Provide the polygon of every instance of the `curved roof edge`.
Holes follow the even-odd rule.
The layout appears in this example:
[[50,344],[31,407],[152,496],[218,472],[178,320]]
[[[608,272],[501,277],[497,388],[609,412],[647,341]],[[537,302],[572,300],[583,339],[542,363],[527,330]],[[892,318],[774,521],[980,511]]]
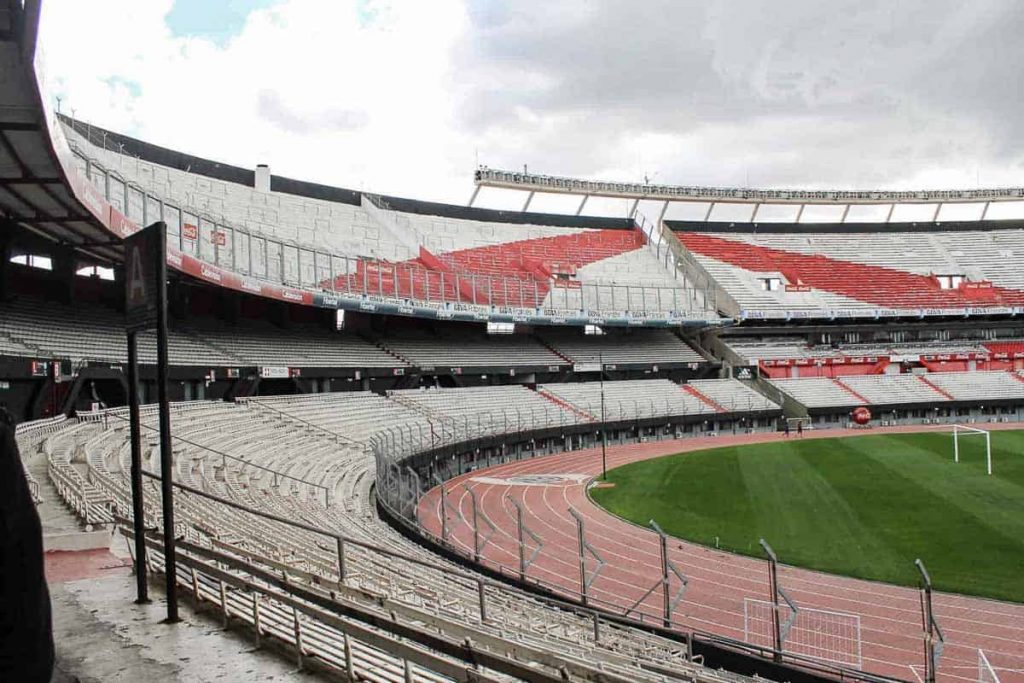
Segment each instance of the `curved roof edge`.
[[[363,194],[372,198],[378,206],[400,212],[486,222],[513,224],[524,224],[574,228],[633,229],[633,220],[626,218],[600,217],[499,210],[464,206],[369,193],[280,176],[271,175],[271,191],[302,197],[359,206]],[[64,114],[58,114],[60,121],[86,137],[90,142],[159,165],[221,181],[253,186],[255,179],[255,171],[189,154],[143,141],[133,137],[71,118]]]
[[1013,230],[1024,229],[1024,220],[946,221],[938,222],[928,221],[906,222],[879,222],[815,223],[696,221],[666,220],[664,225],[674,232],[739,233],[781,234],[830,233],[840,234],[849,233],[882,233],[954,231],[961,232],[980,231]]
[[927,190],[823,190],[654,185],[646,183],[599,181],[479,167],[475,172],[474,179],[477,187],[492,187],[532,192],[593,196],[655,201],[739,204],[754,204],[825,205],[846,206],[858,204],[876,205],[905,204],[982,203],[1024,200],[1024,187]]

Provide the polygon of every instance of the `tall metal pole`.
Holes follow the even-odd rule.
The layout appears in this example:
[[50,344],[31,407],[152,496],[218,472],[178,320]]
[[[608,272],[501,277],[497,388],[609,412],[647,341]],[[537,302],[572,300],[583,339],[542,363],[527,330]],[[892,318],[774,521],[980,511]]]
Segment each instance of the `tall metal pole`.
[[584,523],[582,518],[579,516],[570,508],[576,521],[578,546],[579,552],[578,557],[579,563],[581,603],[585,606],[588,604],[588,586],[586,576],[585,551]]
[[516,511],[517,525],[519,552],[519,572],[520,580],[525,582],[527,565],[525,540],[524,533],[523,510],[518,504],[515,505]]
[[779,591],[777,571],[777,557],[765,540],[761,539],[760,544],[768,557],[769,563],[769,588],[771,597],[774,659],[779,663],[782,659],[782,634],[779,598]]
[[129,398],[129,412],[131,463],[131,481],[135,567],[137,595],[136,604],[149,603],[147,582],[144,512],[144,506],[141,457],[141,435],[139,407],[138,381],[137,333],[130,330],[127,335]]
[[945,643],[944,636],[934,615],[932,599],[932,584],[929,573],[920,559],[916,559],[915,564],[922,578],[922,617],[925,640],[924,644],[925,654],[925,683],[935,683],[938,663]]
[[599,376],[600,386],[601,410],[601,442],[602,464],[602,479],[607,481],[607,460],[606,449],[607,441],[605,421],[606,420],[605,407],[604,375],[603,352],[599,352],[599,358],[600,372]]
[[662,582],[663,606],[663,623],[666,628],[670,628],[672,623],[671,618],[672,609],[669,586],[669,577],[667,541],[667,536],[659,530]]
[[159,411],[161,468],[161,480],[163,512],[164,556],[167,601],[167,611],[166,624],[179,622],[177,598],[173,489],[172,483],[173,471],[173,458],[168,391],[168,331],[166,277],[166,226],[161,222],[156,224],[154,236],[158,241],[158,261],[156,265],[157,281],[157,352],[158,370],[157,387]]

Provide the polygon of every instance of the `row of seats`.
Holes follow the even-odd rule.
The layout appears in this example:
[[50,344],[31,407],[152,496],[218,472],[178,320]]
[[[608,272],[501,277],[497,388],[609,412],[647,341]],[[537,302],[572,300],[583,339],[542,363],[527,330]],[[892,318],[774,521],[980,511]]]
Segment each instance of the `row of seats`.
[[[522,387],[395,392],[387,398],[364,392],[256,399],[236,404],[194,402],[172,406],[176,481],[260,511],[323,528],[344,529],[347,536],[399,554],[390,556],[351,545],[346,548],[346,577],[339,582],[336,547],[320,535],[260,518],[184,492],[176,496],[176,532],[198,546],[213,545],[224,552],[241,552],[253,563],[273,568],[292,567],[288,580],[313,585],[329,581],[333,599],[381,612],[382,619],[426,623],[443,637],[471,634],[473,646],[569,671],[595,669],[587,678],[599,677],[597,670],[632,681],[668,681],[680,674],[697,681],[736,680],[740,677],[707,670],[686,660],[685,648],[647,632],[602,624],[599,636],[590,617],[573,614],[511,589],[487,589],[488,619],[480,618],[478,585],[458,578],[461,568],[440,559],[378,519],[373,501],[374,463],[363,442],[380,436],[382,429],[416,431],[417,424],[436,425],[441,417],[453,424],[470,423],[487,400],[534,407],[531,419],[541,419],[538,407],[551,402]],[[53,471],[89,484],[94,506],[108,505],[128,515],[130,454],[125,410],[115,410],[73,421],[46,441]],[[144,406],[144,467],[156,469],[158,458],[155,409]],[[159,527],[157,483],[146,480],[148,524]],[[85,490],[66,485],[61,491],[71,502]],[[377,670],[371,680],[402,680]],[[388,652],[377,650],[377,661],[389,661]],[[671,678],[656,672],[666,667],[674,671]],[[323,637],[341,638],[325,630]]]
[[[680,232],[675,235],[712,277],[722,285],[741,310],[769,312],[810,310],[822,314],[832,311],[871,309],[930,309],[1024,305],[1024,277],[1014,265],[1024,250],[1024,229],[980,231],[936,231],[925,233],[880,232],[860,234],[838,233],[738,233],[718,234]],[[932,275],[958,275],[972,282],[991,283],[976,289],[942,289]],[[784,283],[804,286],[766,292],[760,277],[780,277]]]
[[[503,366],[553,366],[573,362],[595,362],[602,354],[606,363],[703,363],[703,358],[671,332],[662,330],[635,330],[630,333],[586,336],[577,331],[549,334],[541,340],[529,335],[428,336],[422,333],[378,338],[372,343],[356,335],[334,332],[320,327],[296,325],[286,330],[253,322],[228,325],[195,319],[187,323],[173,322],[169,338],[170,362],[177,365],[378,368],[413,366],[428,368]],[[0,304],[0,355],[119,362],[127,362],[123,318],[111,309],[89,305],[67,306],[41,300],[23,298]],[[156,363],[155,334],[148,332],[140,335],[139,356],[142,363]]]
[[[168,339],[169,360],[174,365],[229,366],[300,366],[376,368],[406,365],[394,356],[354,335],[337,334],[317,327],[301,326],[285,330],[255,323],[233,326],[193,323],[172,325]],[[110,309],[90,305],[66,306],[42,300],[20,298],[0,304],[0,354],[41,358],[67,358],[73,361],[127,362],[124,318]],[[157,361],[155,333],[150,331],[139,334],[138,346],[140,363],[151,364]]]
[[538,391],[575,407],[580,413],[596,419],[619,420],[653,417],[710,414],[736,411],[741,412],[776,409],[777,405],[738,380],[728,379],[694,381],[682,386],[668,380],[656,379],[607,382],[559,383],[539,385]]
[[811,346],[802,341],[783,338],[774,340],[769,338],[753,340],[728,340],[727,345],[735,354],[752,364],[762,360],[873,357],[885,358],[892,356],[974,354],[985,355],[992,353],[1012,353],[1024,350],[1024,342],[1016,341],[954,340],[940,341],[843,343],[829,346]]
[[1024,400],[1024,378],[1015,372],[993,371],[975,371],[971,372],[938,372],[925,375],[909,374],[892,374],[848,376],[837,379],[822,378],[778,379],[771,380],[771,384],[807,408],[842,407],[861,405],[884,405],[940,403],[952,400],[963,401],[979,401],[1003,399]]
[[704,363],[704,358],[672,332],[667,330],[652,330],[627,334],[584,335],[551,329],[539,332],[540,338],[559,353],[575,363],[593,363],[602,361],[606,364],[651,363]]
[[[98,141],[89,131],[65,120],[65,132],[83,174],[120,211],[138,223],[162,219],[168,223],[171,243],[186,253],[251,276],[311,288],[424,300],[513,307],[657,312],[686,311],[701,317],[714,316],[703,305],[703,299],[683,290],[645,244],[647,240],[639,230],[502,224],[394,211],[378,198],[369,198],[339,190],[337,202],[275,191],[258,190],[246,184],[212,178],[129,156]],[[580,282],[639,289],[637,293],[599,293],[560,292],[554,281],[558,273],[569,274],[575,288]],[[587,267],[628,254],[602,269],[591,271]]]

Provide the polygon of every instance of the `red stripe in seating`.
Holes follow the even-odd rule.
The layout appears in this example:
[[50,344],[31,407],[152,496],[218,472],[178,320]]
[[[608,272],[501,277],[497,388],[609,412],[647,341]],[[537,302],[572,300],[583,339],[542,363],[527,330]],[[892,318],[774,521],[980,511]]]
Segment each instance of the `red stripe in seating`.
[[955,397],[944,390],[937,386],[925,377],[926,376],[917,375],[918,379],[927,385],[932,389],[941,395],[950,400],[955,400]]
[[832,382],[845,391],[865,404],[871,404],[864,396],[860,394],[848,385],[840,380],[833,378]]
[[993,286],[991,300],[982,301],[966,296],[959,289],[941,289],[933,278],[900,270],[878,266],[854,263],[817,254],[809,255],[777,249],[712,236],[702,233],[682,232],[675,235],[686,248],[696,253],[751,271],[788,273],[787,278],[796,277],[803,284],[822,291],[830,292],[888,308],[955,308],[1012,305],[1024,305],[1024,291]]
[[704,403],[712,408],[719,413],[723,413],[728,412],[728,410],[709,397],[705,395],[695,388],[688,384],[685,384],[680,387],[688,393],[694,396]]

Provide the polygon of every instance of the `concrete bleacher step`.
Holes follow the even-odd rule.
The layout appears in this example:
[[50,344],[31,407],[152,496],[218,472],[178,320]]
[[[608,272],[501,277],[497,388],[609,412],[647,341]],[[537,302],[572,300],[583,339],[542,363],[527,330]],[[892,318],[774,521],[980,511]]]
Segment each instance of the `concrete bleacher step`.
[[0,331],[0,341],[4,340],[23,347],[35,354],[41,357],[48,357],[53,355],[45,352],[35,345],[21,338]]

